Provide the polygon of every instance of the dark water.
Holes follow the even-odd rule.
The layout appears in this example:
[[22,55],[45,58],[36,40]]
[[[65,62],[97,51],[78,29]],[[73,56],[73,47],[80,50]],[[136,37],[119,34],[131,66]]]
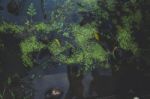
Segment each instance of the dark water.
[[[71,71],[68,67],[61,65],[63,64],[47,62],[43,61],[48,59],[45,59],[41,62],[42,64],[36,66],[36,67],[29,71],[26,70],[21,62],[21,59],[19,58],[21,54],[18,47],[20,40],[15,37],[11,35],[3,34],[5,35],[1,35],[2,42],[3,42],[5,46],[5,50],[1,50],[0,58],[2,67],[0,80],[1,78],[2,82],[3,80],[7,80],[7,77],[16,73],[20,75],[24,76],[24,81],[29,81],[31,87],[34,91],[33,92],[34,98],[32,99],[43,99],[46,91],[53,87],[57,87],[61,88],[64,92],[66,99],[72,99],[73,97],[78,99],[83,99],[83,97],[91,97],[91,99],[97,99],[93,97],[106,97],[120,94],[122,98],[128,96],[126,97],[138,96],[142,97],[149,94],[150,88],[149,84],[150,82],[150,76],[148,71],[146,76],[143,72],[136,71],[134,66],[135,64],[131,65],[125,64],[125,68],[121,68],[120,72],[116,72],[114,75],[111,70],[105,70],[97,69],[90,73],[77,77],[76,74],[76,68],[71,69]],[[69,70],[70,72],[67,71]]]
[[[0,49],[0,61],[2,66],[1,71],[1,76],[0,78],[5,79],[3,78],[7,79],[4,77],[10,76],[16,73],[19,73],[21,75],[25,75],[26,70],[22,63],[20,58],[21,54],[20,50],[18,50],[19,48],[20,39],[15,38],[13,35],[3,34],[5,35],[0,35],[0,38],[2,42],[4,45],[4,49]],[[11,45],[10,43],[11,41]]]

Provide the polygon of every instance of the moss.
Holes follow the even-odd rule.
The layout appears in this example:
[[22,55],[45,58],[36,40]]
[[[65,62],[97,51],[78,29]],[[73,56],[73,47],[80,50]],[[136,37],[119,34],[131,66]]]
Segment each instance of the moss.
[[32,52],[39,52],[43,47],[44,49],[45,45],[37,41],[35,36],[31,36],[33,37],[30,37],[26,39],[22,42],[21,43],[20,45],[22,53],[22,57],[23,63],[26,65],[24,66],[28,66],[32,67],[33,63],[32,58],[31,54],[32,56]]
[[9,23],[4,22],[0,24],[0,33],[22,33],[24,31],[24,27],[22,26],[17,25],[10,23]]

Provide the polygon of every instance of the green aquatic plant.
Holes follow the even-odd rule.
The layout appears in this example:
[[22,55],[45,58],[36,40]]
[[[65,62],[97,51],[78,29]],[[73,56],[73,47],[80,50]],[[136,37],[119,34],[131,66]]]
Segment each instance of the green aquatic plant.
[[[61,44],[61,42],[60,40],[56,38],[51,41],[47,46],[49,50],[52,55],[52,59],[53,59],[62,63],[69,64],[79,64],[83,65],[83,69],[86,71],[87,71],[94,68],[95,64],[95,62],[100,63],[106,62],[108,57],[107,53],[100,44],[99,44],[95,41],[100,39],[99,38],[96,34],[98,34],[98,32],[94,26],[95,25],[89,25],[89,24],[84,26],[80,26],[80,25],[75,24],[70,26],[71,30],[69,35],[71,35],[75,38],[71,40],[73,41],[66,41],[66,43]],[[66,52],[70,51],[71,49],[71,53],[69,52],[71,54],[66,54]],[[68,36],[68,33],[67,34]]]
[[32,67],[33,66],[32,53],[34,52],[38,52],[43,48],[46,46],[40,42],[38,42],[35,36],[31,36],[33,37],[30,37],[21,42],[20,46],[22,53],[22,59],[25,66],[28,66]]
[[[99,43],[93,42],[97,40],[96,36],[95,38],[95,33],[99,33],[98,32],[93,25],[80,26],[78,25],[73,25],[71,26],[72,30],[71,33],[74,37],[75,46],[72,42],[68,42],[66,45],[62,46],[61,46],[60,42],[56,39],[52,42],[50,43],[49,48],[50,52],[53,53],[54,57],[56,60],[66,64],[79,64],[83,65],[83,69],[86,71],[87,71],[94,68],[94,64],[97,60],[97,63],[99,63],[107,61],[107,53]],[[68,55],[64,53],[64,51],[68,51],[71,47],[72,51],[72,54],[68,56]],[[76,49],[75,47],[76,45]]]
[[[87,46],[88,47],[85,47],[81,50],[76,50],[78,51],[74,54],[77,54],[78,60],[77,58],[78,62],[81,62],[82,59],[82,62],[85,58],[85,61],[87,60],[86,59],[90,59],[92,62],[92,58],[93,59],[101,61],[105,61],[106,57],[106,53],[105,50],[100,46],[102,45],[98,45],[100,44],[94,42],[90,42]],[[84,63],[88,64],[86,62]]]
[[48,48],[53,55],[55,57],[65,50],[65,47],[61,46],[61,44],[59,40],[58,39],[54,39],[53,41],[48,44]]
[[134,16],[133,21],[136,22],[137,25],[140,25],[142,18],[142,14],[140,10],[136,10],[136,11],[133,16],[133,18]]
[[82,11],[80,12],[85,11],[93,11],[98,9],[97,1],[99,0],[77,0],[78,6],[78,11]]
[[22,33],[24,31],[24,27],[19,25],[14,24],[10,23],[4,22],[0,24],[0,33],[16,33],[14,34]]
[[83,66],[83,70],[86,71],[93,69],[95,66],[95,62],[100,63],[107,61],[108,56],[106,51],[102,48],[102,46],[97,43],[93,42],[88,42],[90,43],[86,46],[88,47],[83,47],[81,51],[81,49],[75,49],[73,53],[70,57],[66,56],[65,56],[61,54],[59,59],[60,59],[61,62],[68,64],[81,64]]
[[77,45],[78,44],[80,46],[84,46],[90,39],[94,39],[95,35],[95,33],[99,33],[98,32],[94,26],[92,25],[86,24],[88,25],[81,27],[83,26],[77,25],[72,25],[72,32],[75,39]]
[[101,18],[101,22],[103,18],[104,21],[109,19],[109,13],[107,11],[103,10],[102,9],[99,13],[99,17]]
[[138,51],[138,47],[136,42],[135,41],[133,35],[132,37],[132,32],[127,28],[123,28],[119,27],[118,29],[117,40],[119,44],[120,47],[126,50],[129,50],[132,51],[135,55]]
[[31,23],[34,15],[35,16],[37,13],[35,7],[33,3],[31,3],[28,8],[27,10],[27,14],[31,17]]
[[41,22],[37,24],[35,24],[35,30],[42,33],[50,33],[51,29],[51,26],[48,24],[46,24],[42,22]]
[[62,31],[66,28],[64,27],[66,23],[65,20],[69,19],[69,14],[71,13],[72,9],[71,3],[70,0],[68,0],[68,3],[66,0],[64,4],[58,7],[51,12],[50,15],[51,18],[49,23],[51,28],[55,31],[57,31],[57,33],[63,32]]

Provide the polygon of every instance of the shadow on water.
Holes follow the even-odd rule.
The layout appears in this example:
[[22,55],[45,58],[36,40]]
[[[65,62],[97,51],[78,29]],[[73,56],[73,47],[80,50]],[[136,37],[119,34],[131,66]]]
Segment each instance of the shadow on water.
[[[22,76],[26,74],[26,70],[22,63],[21,59],[20,58],[21,54],[20,50],[17,49],[19,49],[19,45],[20,39],[17,38],[10,34],[0,34],[0,38],[2,43],[4,44],[4,48],[1,48],[0,51],[0,60],[1,70],[0,75],[1,73],[0,77],[1,81],[5,81],[8,77],[14,75],[14,74],[18,74],[18,75]],[[2,89],[2,86],[1,87]]]

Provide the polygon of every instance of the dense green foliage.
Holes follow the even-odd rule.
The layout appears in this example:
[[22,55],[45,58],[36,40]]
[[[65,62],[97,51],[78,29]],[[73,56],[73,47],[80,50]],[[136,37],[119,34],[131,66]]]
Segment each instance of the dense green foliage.
[[[59,61],[66,64],[79,64],[83,65],[83,67],[85,71],[90,70],[94,67],[94,62],[100,63],[102,62],[106,62],[107,60],[107,52],[103,49],[101,45],[95,42],[91,42],[90,40],[92,39],[96,39],[94,34],[98,32],[98,31],[95,30],[93,26],[88,25],[83,27],[78,25],[73,25],[71,26],[72,30],[73,31],[71,31],[74,37],[74,42],[76,43],[75,45],[71,42],[69,42],[63,46],[62,47],[58,39],[56,39],[50,43],[49,48],[51,53],[53,53],[53,54],[57,60],[58,61]],[[72,48],[73,48],[73,52],[72,52],[71,56],[69,56],[65,54],[63,54],[63,52],[71,48]],[[86,67],[86,68],[84,67],[85,65]],[[74,47],[76,46],[77,48]]]
[[69,64],[73,64],[77,63],[83,65],[84,70],[87,71],[92,69],[93,67],[94,69],[94,63],[97,62],[97,63],[104,62],[107,60],[107,54],[103,48],[98,44],[94,42],[90,42],[87,46],[82,48],[83,49],[76,50],[72,56],[66,59],[66,63]]
[[25,40],[20,44],[21,49],[23,56],[22,54],[22,59],[25,65],[28,66],[32,66],[33,64],[32,56],[32,52],[39,52],[43,47],[44,49],[44,45],[36,40],[36,37],[32,36],[34,37],[30,37]]
[[53,55],[53,56],[57,56],[58,55],[62,52],[64,51],[64,47],[62,47],[59,40],[58,39],[54,39],[53,41],[48,44],[48,47],[50,51]]
[[51,26],[42,22],[41,23],[35,24],[35,30],[38,32],[45,33],[49,33],[51,30]]
[[[42,4],[36,10],[34,3],[30,3],[26,11],[27,18],[25,22],[20,24],[15,24],[20,22],[13,23],[3,20],[1,14],[1,10],[3,13],[3,9],[0,9],[0,53],[4,54],[1,57],[5,59],[0,60],[0,73],[5,74],[10,72],[4,79],[1,83],[3,83],[0,93],[0,99],[4,99],[8,97],[14,99],[27,99],[32,98],[34,91],[27,88],[26,83],[29,83],[18,77],[13,77],[14,71],[16,70],[7,71],[7,65],[11,64],[16,69],[23,74],[25,72],[16,66],[20,66],[24,65],[23,69],[27,68],[28,70],[38,65],[41,67],[35,68],[35,73],[38,68],[42,68],[42,75],[48,67],[53,65],[58,66],[64,65],[68,67],[69,72],[71,71],[71,76],[77,74],[74,71],[74,65],[80,68],[78,72],[81,76],[76,80],[80,80],[87,75],[81,74],[90,71],[92,71],[92,76],[95,77],[94,82],[96,81],[98,76],[96,74],[100,75],[104,73],[105,76],[111,75],[115,78],[122,77],[120,79],[129,78],[125,76],[132,75],[130,80],[134,83],[134,80],[138,80],[137,75],[143,80],[148,77],[150,60],[150,48],[149,44],[150,40],[149,29],[150,13],[147,11],[143,11],[148,8],[142,4],[146,2],[146,0],[49,0],[53,2],[58,4],[52,6],[50,10],[44,8],[48,4],[44,5],[45,0],[41,0]],[[36,73],[29,78],[33,80],[35,79],[39,79],[43,76],[38,74],[41,73]],[[42,16],[43,16],[42,22],[34,20],[35,17],[37,19]],[[42,15],[38,16],[38,9],[42,9]],[[129,88],[125,88],[125,92],[123,88],[123,94],[128,91]],[[73,68],[71,68],[68,66],[73,66]],[[139,82],[138,85],[143,83]],[[109,72],[110,68],[112,72]],[[99,92],[95,93],[99,95]],[[121,85],[123,84],[121,80]],[[94,91],[98,90],[96,88]],[[147,0],[148,3],[150,0]],[[21,58],[22,64],[20,61]],[[8,54],[12,53],[12,55]],[[95,69],[94,71],[91,70]]]
[[4,33],[2,32],[9,33],[22,33],[24,31],[24,27],[22,26],[17,25],[15,24],[3,22],[3,23],[0,24],[0,33]]
[[138,50],[138,47],[132,36],[132,32],[128,29],[124,28],[126,29],[120,27],[118,30],[118,32],[117,39],[120,47],[126,50],[130,50],[131,51],[135,54],[137,54]]
[[77,44],[80,46],[82,46],[82,47],[87,44],[90,39],[94,38],[94,34],[98,32],[95,28],[95,27],[90,25],[84,26],[83,27],[78,25],[73,25],[72,28],[73,35]]
[[[94,68],[97,64],[103,67],[107,65],[104,64],[108,64],[108,56],[114,52],[105,46],[110,46],[108,40],[112,40],[111,44],[116,45],[112,48],[113,50],[116,46],[125,50],[131,51],[135,56],[139,51],[138,45],[135,40],[134,35],[138,32],[142,17],[141,11],[138,9],[139,5],[137,0],[130,0],[125,2],[121,4],[116,0],[104,0],[100,1],[96,0],[79,0],[75,1],[71,0],[66,0],[62,5],[53,10],[50,14],[51,19],[46,23],[42,22],[36,23],[32,22],[32,18],[36,15],[36,10],[33,3],[30,4],[27,10],[27,14],[31,17],[31,22],[28,20],[24,26],[20,26],[12,24],[6,23],[2,23],[0,27],[0,32],[5,32],[10,31],[16,33],[20,33],[26,31],[28,35],[26,39],[21,42],[20,46],[22,51],[22,59],[26,66],[32,66],[33,62],[32,53],[35,52],[39,52],[43,48],[48,48],[52,56],[51,56],[53,60],[59,62],[67,64],[81,64],[85,71]],[[47,43],[43,45],[43,42],[37,41],[36,34],[41,35],[41,34],[46,36],[53,34],[54,37],[50,39],[45,39]],[[71,18],[74,13],[78,15],[80,22],[74,23]],[[83,20],[85,21],[81,27],[81,23]],[[71,50],[71,53],[65,53]]]

